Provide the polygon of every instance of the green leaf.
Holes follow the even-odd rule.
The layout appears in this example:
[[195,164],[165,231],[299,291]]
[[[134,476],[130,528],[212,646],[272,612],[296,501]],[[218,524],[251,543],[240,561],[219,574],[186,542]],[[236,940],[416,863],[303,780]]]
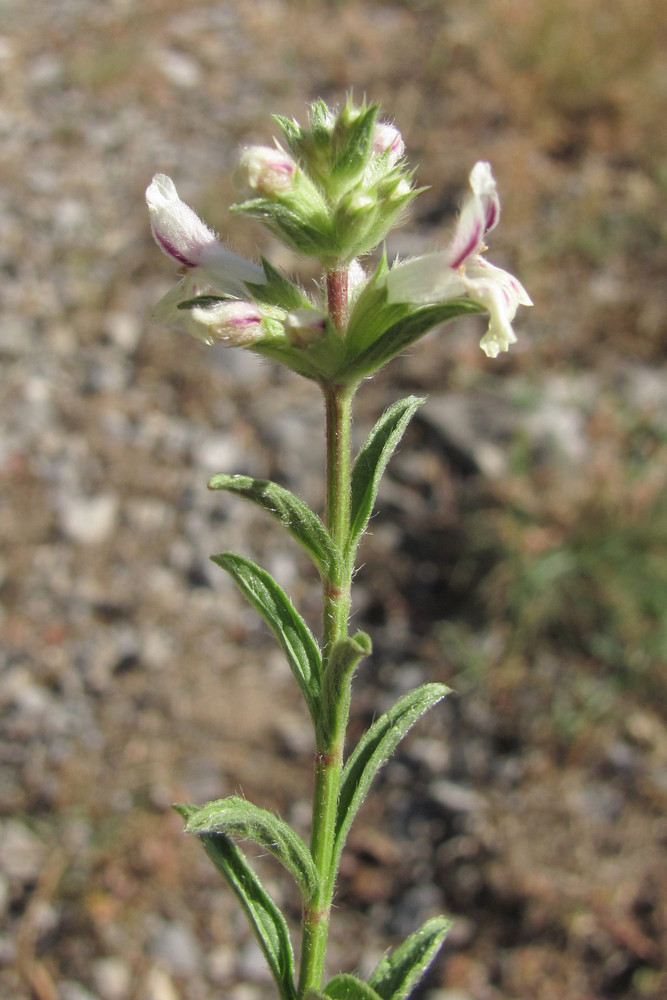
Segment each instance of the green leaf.
[[286,528],[310,556],[322,575],[330,573],[335,560],[334,550],[329,533],[320,519],[306,504],[290,491],[274,482],[242,475],[217,474],[211,478],[208,485],[210,490],[224,490],[252,502],[266,511]]
[[343,773],[336,824],[335,856],[338,861],[354,817],[365,797],[375,774],[391,755],[401,740],[424,713],[444,698],[450,691],[444,684],[427,683],[403,696],[390,710],[375,721],[362,737],[346,763]]
[[281,1000],[295,1000],[293,952],[287,926],[282,913],[267,893],[242,852],[227,836],[219,834],[203,834],[200,838],[208,855],[227,881],[241,904],[259,943],[280,993]]
[[417,931],[412,934],[398,947],[392,952],[384,956],[369,979],[369,983],[382,1000],[405,1000],[424,974],[435,957],[452,925],[446,918],[439,916],[429,920]]
[[319,747],[329,747],[338,739],[342,745],[344,738],[344,731],[349,710],[351,684],[354,672],[360,660],[371,654],[372,646],[370,638],[366,633],[359,631],[353,636],[338,640],[334,645],[329,656],[323,679],[322,692],[321,724],[317,735]]
[[[385,364],[434,327],[459,316],[484,312],[483,308],[469,299],[460,298],[437,304],[415,308],[403,303],[386,304],[379,309],[374,325],[374,337],[362,350],[356,342],[359,337],[349,341],[348,359],[339,376],[351,382],[372,374]],[[366,303],[361,295],[355,312]],[[353,312],[355,330],[359,325]],[[368,335],[363,335],[363,341],[368,341]]]
[[386,280],[389,270],[385,252],[380,259],[374,272],[359,294],[350,315],[347,334],[345,340],[347,349],[346,362],[351,365],[357,357],[372,344],[394,323],[401,319],[410,312],[410,304],[401,302],[388,304],[388,295],[386,287]]
[[289,825],[269,811],[259,807],[238,796],[232,796],[205,804],[188,817],[186,832],[198,834],[225,834],[252,841],[271,852],[294,877],[305,899],[310,901],[316,892],[319,881],[311,853],[302,840]]
[[320,712],[321,667],[321,655],[314,637],[284,592],[267,571],[262,569],[251,561],[231,552],[211,557],[212,561],[228,572],[235,581],[241,591],[273,631],[285,655],[307,703],[313,719],[317,725]]
[[261,284],[245,282],[255,301],[268,305],[275,306],[290,312],[305,307],[312,306],[303,289],[285,276],[265,259],[261,258],[262,265],[266,278],[266,282]]
[[260,221],[278,238],[302,255],[318,256],[331,245],[332,233],[329,220],[323,209],[321,213],[312,212],[307,215],[296,210],[289,205],[264,197],[257,197],[230,206],[229,213],[242,214]]
[[412,396],[397,402],[388,408],[376,424],[358,455],[353,468],[351,482],[351,516],[350,521],[349,554],[352,558],[371,515],[382,475],[392,455],[399,443],[412,417],[418,408],[426,400]]
[[381,1000],[379,994],[367,983],[350,974],[338,974],[331,979],[324,988],[324,994],[332,1000]]

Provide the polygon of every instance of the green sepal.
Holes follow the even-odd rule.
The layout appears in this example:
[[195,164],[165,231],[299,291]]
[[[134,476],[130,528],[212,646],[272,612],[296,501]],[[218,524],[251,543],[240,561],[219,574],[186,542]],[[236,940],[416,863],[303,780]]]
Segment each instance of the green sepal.
[[444,698],[450,691],[444,684],[427,683],[403,696],[395,705],[373,723],[362,737],[347,761],[343,773],[336,822],[335,857],[338,862],[354,817],[365,797],[376,773],[391,755],[401,740],[424,713]]
[[[280,910],[269,896],[243,853],[228,836],[220,834],[201,834],[200,838],[208,856],[227,881],[240,903],[253,930],[278,988],[281,1000],[296,1000],[293,951],[286,922]],[[187,820],[197,808],[189,806],[174,806],[176,810]]]
[[311,307],[312,305],[305,292],[299,285],[291,281],[262,256],[261,261],[266,278],[265,284],[244,282],[255,302],[278,307],[288,312],[294,311],[301,308]]
[[378,993],[366,982],[351,974],[343,973],[332,977],[324,988],[324,995],[332,1000],[382,1000]]
[[338,640],[334,645],[328,658],[322,684],[322,700],[321,719],[317,734],[317,744],[320,749],[329,748],[335,742],[343,743],[345,723],[348,717],[352,677],[361,659],[369,655],[372,650],[371,638],[365,633],[360,631],[353,636]]
[[224,490],[255,504],[267,512],[284,526],[309,555],[322,575],[326,575],[335,572],[336,558],[335,550],[328,531],[320,519],[306,504],[290,491],[274,482],[242,475],[226,474],[217,474],[210,479],[208,488],[212,490]]
[[422,398],[411,396],[392,404],[378,420],[358,454],[353,469],[351,479],[351,507],[348,558],[353,559],[361,536],[365,530],[372,512],[381,479],[387,465],[417,408],[426,401]]
[[186,832],[199,835],[210,834],[221,834],[251,841],[272,853],[293,876],[305,901],[311,900],[316,893],[319,881],[311,853],[303,841],[289,825],[269,811],[259,807],[239,796],[231,796],[205,804],[187,817]]
[[360,178],[367,166],[372,153],[373,134],[380,108],[377,104],[355,108],[350,100],[338,115],[332,136],[333,160],[329,177],[322,179],[329,189],[333,188],[338,193]]
[[405,1000],[423,976],[439,951],[453,923],[441,916],[428,919],[421,928],[412,934],[397,948],[383,957],[369,979],[369,983],[382,1000]]
[[272,114],[272,119],[281,129],[285,143],[296,157],[299,151],[298,143],[301,139],[303,135],[303,129],[295,119],[291,119],[279,114]]
[[320,712],[321,672],[321,655],[314,637],[284,592],[269,573],[247,559],[232,553],[224,553],[210,558],[214,562],[230,574],[241,591],[273,631],[285,655],[307,703],[313,719],[317,726]]

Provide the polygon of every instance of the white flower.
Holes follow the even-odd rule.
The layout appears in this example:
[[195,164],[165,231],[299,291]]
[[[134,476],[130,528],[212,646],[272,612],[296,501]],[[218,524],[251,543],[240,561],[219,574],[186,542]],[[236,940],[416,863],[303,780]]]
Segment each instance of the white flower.
[[182,266],[183,279],[162,298],[153,311],[152,318],[157,322],[167,325],[185,325],[197,336],[183,311],[177,308],[180,303],[201,294],[243,296],[248,294],[244,283],[264,283],[266,279],[262,268],[228,251],[190,207],[181,200],[172,180],[164,174],[156,174],[146,192],[146,196],[152,231],[156,242],[164,252]]
[[465,295],[488,311],[490,316],[489,328],[479,344],[488,357],[496,357],[500,352],[507,351],[516,338],[511,325],[519,305],[532,305],[532,301],[519,281],[509,273],[488,263],[480,254],[485,249],[484,236],[497,224],[500,214],[500,205],[490,165],[479,161],[470,173],[471,192],[462,208],[453,238],[448,249],[394,265],[386,279],[389,302],[410,302],[416,304],[433,304]]

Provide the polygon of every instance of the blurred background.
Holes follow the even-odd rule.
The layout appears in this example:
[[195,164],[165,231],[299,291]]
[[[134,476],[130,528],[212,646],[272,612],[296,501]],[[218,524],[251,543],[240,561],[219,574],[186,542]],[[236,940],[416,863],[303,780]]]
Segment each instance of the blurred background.
[[[455,918],[450,940],[418,995],[427,1000],[658,1000],[667,994],[667,493],[667,128],[667,25],[661,0],[406,0],[402,2],[175,0],[1,0],[0,5],[0,459],[1,495],[0,993],[11,1000],[261,1000],[275,994],[236,903],[168,805],[240,792],[287,818],[307,837],[313,749],[308,720],[288,670],[257,618],[207,556],[230,547],[269,567],[317,629],[317,583],[289,540],[257,511],[205,489],[212,472],[240,472],[276,478],[322,509],[321,407],[316,388],[245,353],[205,348],[185,335],[151,326],[148,313],[175,275],[150,238],[143,191],[157,170],[172,175],[182,195],[235,249],[312,277],[254,226],[225,214],[234,197],[230,176],[238,144],[271,141],[271,112],[302,118],[309,100],[341,101],[348,90],[378,101],[401,130],[424,193],[390,245],[390,253],[415,254],[446,243],[474,161],[491,160],[504,206],[488,257],[520,276],[536,305],[518,315],[516,349],[491,363],[478,348],[484,320],[473,317],[432,333],[363,387],[355,415],[359,442],[386,405],[411,391],[429,395],[387,477],[359,571],[354,623],[372,634],[375,650],[355,683],[353,736],[403,691],[427,679],[448,682],[457,693],[420,724],[377,781],[352,833],[333,921],[330,969],[368,972],[384,950],[437,911]],[[297,925],[298,901],[278,866],[259,858],[261,875]]]

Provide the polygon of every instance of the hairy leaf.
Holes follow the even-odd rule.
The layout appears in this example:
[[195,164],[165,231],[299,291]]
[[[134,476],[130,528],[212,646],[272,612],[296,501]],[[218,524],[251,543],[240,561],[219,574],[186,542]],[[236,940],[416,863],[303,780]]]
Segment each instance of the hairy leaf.
[[354,553],[371,515],[382,475],[392,455],[399,443],[412,417],[417,409],[425,400],[416,396],[411,396],[392,404],[379,419],[359,453],[355,462],[352,474],[351,485],[350,555]]
[[[199,834],[203,846],[216,867],[226,879],[239,901],[256,936],[278,988],[282,1000],[296,1000],[293,951],[286,923],[282,913],[267,893],[242,852],[229,837],[222,834]],[[187,820],[197,811],[197,807],[185,805],[174,807]]]
[[311,899],[317,889],[318,877],[311,854],[303,841],[289,825],[269,811],[259,807],[238,796],[232,796],[205,804],[188,818],[186,831],[197,834],[220,833],[250,840],[271,852],[294,877],[305,899]]
[[402,697],[388,712],[383,715],[367,730],[350,756],[344,768],[338,808],[336,838],[336,859],[338,860],[354,817],[365,797],[375,774],[391,755],[401,740],[424,713],[444,698],[450,692],[446,686],[436,683],[428,683]]
[[[459,298],[438,304],[425,306],[415,309],[410,309],[402,302],[383,307],[382,314],[386,319],[387,324],[372,342],[357,354],[348,354],[348,360],[339,376],[351,382],[372,374],[389,361],[434,327],[459,316],[484,312],[483,308],[469,299]],[[405,315],[396,317],[403,310]]]
[[321,520],[302,500],[285,488],[272,481],[241,475],[219,474],[211,478],[208,485],[210,490],[224,490],[252,502],[266,511],[283,525],[302,546],[311,557],[320,572],[324,575],[328,573],[334,561],[333,546],[328,532]]
[[267,282],[261,283],[244,282],[251,293],[254,301],[278,307],[289,312],[303,307],[307,307],[311,304],[303,289],[284,275],[267,260],[262,257],[262,264]]
[[350,974],[340,974],[333,977],[324,988],[324,994],[332,1000],[381,1000],[377,992],[366,982]]
[[430,919],[417,931],[412,934],[397,948],[383,957],[369,979],[369,983],[382,1000],[405,1000],[424,974],[435,957],[451,927],[451,921],[441,916]]
[[351,681],[359,661],[370,654],[372,650],[371,638],[364,632],[358,632],[353,636],[349,636],[336,642],[333,647],[329,656],[322,684],[322,700],[321,723],[318,733],[318,747],[329,747],[332,741],[339,737],[344,740],[344,729],[349,710]]
[[319,718],[321,675],[321,657],[319,648],[312,634],[283,591],[270,574],[249,560],[231,552],[211,557],[213,561],[231,575],[241,591],[270,627],[282,648],[309,707],[312,717],[316,724]]

